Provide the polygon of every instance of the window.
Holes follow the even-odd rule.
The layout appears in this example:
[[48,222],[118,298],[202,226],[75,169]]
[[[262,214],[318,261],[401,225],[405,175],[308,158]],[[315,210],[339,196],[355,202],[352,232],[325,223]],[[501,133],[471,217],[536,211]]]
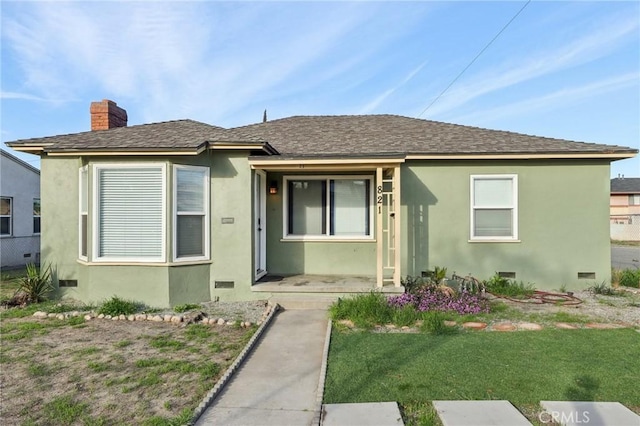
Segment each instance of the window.
[[640,194],[630,194],[628,198],[628,204],[631,205],[640,205]]
[[79,176],[79,218],[80,216],[79,225],[79,257],[84,260],[88,260],[88,167],[85,166],[80,169]]
[[308,177],[285,177],[285,183],[286,191],[284,199],[286,212],[284,221],[285,237],[295,239],[302,239],[306,237],[321,238],[368,239],[372,238],[371,227],[372,220],[371,195],[371,178],[358,176],[348,177]]
[[175,165],[174,170],[174,238],[174,260],[181,261],[208,259],[209,253],[208,247],[209,221],[208,217],[209,205],[209,169],[205,167],[185,166]]
[[122,261],[165,262],[165,220],[166,168],[164,164],[122,164],[112,165],[94,165],[93,173],[94,179],[94,261]]
[[8,197],[0,197],[0,236],[8,236],[12,235],[12,198]]
[[517,240],[517,175],[476,175],[471,177],[471,240]]
[[40,204],[40,200],[41,199],[37,198],[33,200],[33,233],[36,234],[40,234],[41,230],[41,221]]

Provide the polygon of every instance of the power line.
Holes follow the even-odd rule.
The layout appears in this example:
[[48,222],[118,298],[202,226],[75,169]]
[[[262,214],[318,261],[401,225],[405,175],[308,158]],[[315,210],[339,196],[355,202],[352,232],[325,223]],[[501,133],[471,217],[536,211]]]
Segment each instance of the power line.
[[503,27],[489,42],[473,59],[453,80],[417,117],[421,117],[435,102],[439,100],[442,95],[455,83],[488,48],[506,29],[519,15],[529,4],[533,0],[528,0],[523,6]]

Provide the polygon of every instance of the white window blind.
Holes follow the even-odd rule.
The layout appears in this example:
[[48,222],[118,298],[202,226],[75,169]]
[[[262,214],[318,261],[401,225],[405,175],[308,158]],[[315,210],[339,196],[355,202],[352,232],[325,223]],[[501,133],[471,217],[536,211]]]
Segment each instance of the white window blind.
[[208,195],[209,169],[205,167],[185,166],[175,166],[175,179],[174,184],[176,211],[174,226],[174,247],[176,260],[208,258]]
[[114,259],[125,259],[155,261],[162,261],[164,257],[164,168],[160,166],[151,167],[140,166],[136,167],[97,167],[98,225],[98,245],[97,256],[105,260]]
[[79,207],[79,257],[85,260],[88,258],[88,203],[89,205],[88,196],[88,167],[85,166],[80,169]]
[[513,175],[491,175],[489,176],[472,176],[471,182],[472,190],[471,198],[472,202],[471,227],[472,239],[485,239],[489,238],[502,239],[517,239],[517,177]]

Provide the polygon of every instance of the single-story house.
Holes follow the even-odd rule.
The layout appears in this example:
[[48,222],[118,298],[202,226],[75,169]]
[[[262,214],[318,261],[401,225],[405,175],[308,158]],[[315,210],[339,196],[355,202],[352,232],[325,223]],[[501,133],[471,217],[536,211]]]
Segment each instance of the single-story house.
[[611,180],[610,189],[610,210],[611,238],[615,240],[626,241],[640,241],[640,177],[631,178],[621,175]]
[[0,266],[2,270],[18,268],[30,263],[38,263],[40,259],[40,236],[41,228],[40,205],[40,171],[35,167],[4,150],[0,150]]
[[42,257],[54,266],[57,283],[63,295],[94,302],[115,295],[162,306],[198,301],[256,299],[302,292],[346,293],[355,287],[401,293],[402,276],[415,276],[435,266],[447,267],[449,272],[486,279],[498,272],[544,289],[577,288],[611,279],[608,216],[610,161],[632,157],[639,151],[625,147],[568,141],[390,115],[336,116],[296,116],[227,129],[187,119],[126,127],[126,112],[109,100],[91,104],[93,131],[9,142],[9,147],[41,156],[43,226]]

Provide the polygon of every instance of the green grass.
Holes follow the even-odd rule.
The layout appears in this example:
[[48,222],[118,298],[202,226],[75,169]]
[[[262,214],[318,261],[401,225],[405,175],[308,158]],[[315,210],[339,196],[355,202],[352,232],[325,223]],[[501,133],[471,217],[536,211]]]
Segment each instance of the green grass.
[[71,396],[67,395],[56,398],[44,406],[44,416],[48,424],[73,424],[88,413],[88,404],[76,402]]
[[[609,330],[545,330],[533,332],[503,333],[462,333],[451,335],[401,334],[386,334],[359,332],[333,332],[329,355],[325,397],[325,403],[371,402],[395,400],[403,406],[435,400],[473,400],[504,399],[523,407],[536,406],[542,400],[618,401],[636,411],[640,410],[640,389],[637,385],[637,373],[640,369],[640,339],[637,332],[631,329]],[[411,414],[420,417],[425,413]]]
[[627,241],[615,240],[611,240],[611,245],[618,246],[640,246],[640,241]]
[[102,304],[98,310],[98,314],[111,315],[111,316],[126,315],[130,315],[135,313],[139,311],[144,307],[142,303],[134,301],[122,299],[114,295],[112,298],[106,301]]

